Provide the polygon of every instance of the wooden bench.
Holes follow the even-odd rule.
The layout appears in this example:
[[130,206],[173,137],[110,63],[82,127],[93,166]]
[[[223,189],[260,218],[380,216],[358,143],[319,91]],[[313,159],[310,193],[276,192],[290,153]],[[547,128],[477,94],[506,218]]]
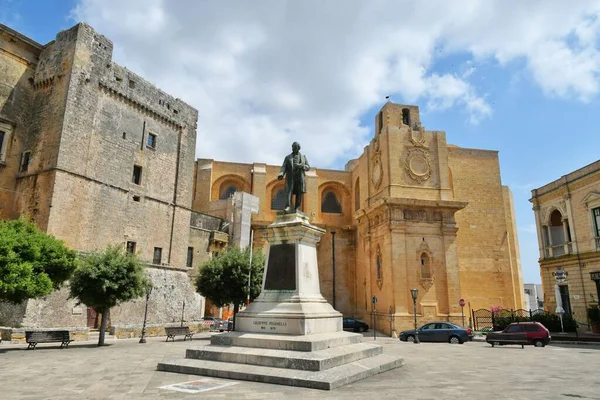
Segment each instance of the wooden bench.
[[32,349],[34,350],[38,343],[61,342],[61,347],[68,347],[69,343],[73,341],[70,337],[70,332],[65,330],[51,331],[26,331],[26,342],[29,344],[27,349]]
[[166,342],[167,341],[171,338],[173,342],[175,337],[175,336],[182,335],[184,336],[184,342],[188,337],[191,341],[194,334],[194,333],[190,331],[189,327],[187,326],[182,326],[180,327],[165,327],[165,331],[167,336]]

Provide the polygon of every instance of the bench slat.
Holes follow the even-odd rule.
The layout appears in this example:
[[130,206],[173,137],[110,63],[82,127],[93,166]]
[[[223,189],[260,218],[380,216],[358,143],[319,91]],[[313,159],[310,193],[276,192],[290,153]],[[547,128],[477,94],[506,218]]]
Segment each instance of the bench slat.
[[69,343],[73,341],[70,337],[70,331],[60,331],[25,331],[26,338],[26,342],[29,344],[28,349],[31,348],[35,349],[38,343],[61,342],[61,349],[63,346],[68,347]]
[[194,334],[195,333],[191,332],[188,326],[183,326],[185,327],[165,327],[165,332],[167,336],[167,341],[171,338],[173,342],[176,335],[183,335],[185,341],[189,336],[190,340]]

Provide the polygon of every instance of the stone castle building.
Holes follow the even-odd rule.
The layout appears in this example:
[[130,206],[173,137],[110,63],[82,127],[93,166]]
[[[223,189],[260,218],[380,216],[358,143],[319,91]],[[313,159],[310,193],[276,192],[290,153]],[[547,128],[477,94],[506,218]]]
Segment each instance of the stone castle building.
[[[112,61],[113,42],[82,23],[57,34],[55,41],[42,45],[0,24],[0,214],[2,218],[29,217],[43,230],[65,241],[68,246],[79,251],[99,250],[110,244],[121,243],[148,263],[147,271],[155,285],[149,311],[150,321],[161,322],[179,321],[185,300],[187,319],[198,319],[203,316],[204,300],[191,285],[188,273],[209,256],[212,246],[224,240],[219,230],[223,220],[192,212],[197,113],[194,108],[162,91],[144,79]],[[62,290],[43,300],[31,300],[15,308],[0,307],[0,324],[39,326],[87,326],[88,311],[67,300],[67,290]],[[111,311],[112,324],[142,323],[144,301],[139,300]],[[49,304],[53,313],[43,313]]]
[[[307,172],[307,190],[302,207],[313,223],[327,230],[317,248],[322,294],[345,315],[371,320],[373,295],[377,297],[376,310],[378,327],[388,331],[405,329],[413,325],[413,303],[409,289],[418,288],[417,312],[421,321],[446,320],[462,323],[459,299],[464,298],[472,309],[500,306],[516,309],[524,307],[523,286],[512,196],[508,187],[501,185],[498,151],[462,148],[447,144],[445,132],[427,131],[421,124],[418,107],[387,102],[376,116],[375,135],[359,158],[348,161],[344,171],[313,168]],[[193,209],[223,217],[223,202],[237,191],[247,192],[259,198],[259,211],[251,217],[254,231],[254,247],[266,246],[260,230],[272,222],[285,203],[283,192],[284,181],[276,180],[280,167],[261,163],[247,164],[198,159],[196,169]],[[332,247],[335,247],[335,302],[333,291]],[[467,306],[464,311],[468,322],[469,310]]]
[[586,309],[591,305],[598,304],[600,297],[600,160],[599,160],[532,191],[532,203],[535,216],[540,255],[540,266],[545,305],[545,310],[555,313],[557,303],[554,286],[558,284],[563,308],[565,312],[571,314],[583,325],[587,324],[587,316]]

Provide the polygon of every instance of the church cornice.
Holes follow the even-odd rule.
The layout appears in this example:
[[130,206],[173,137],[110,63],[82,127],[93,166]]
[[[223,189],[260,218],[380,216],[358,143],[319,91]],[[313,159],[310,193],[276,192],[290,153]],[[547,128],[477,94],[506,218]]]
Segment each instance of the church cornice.
[[408,208],[415,209],[419,208],[432,209],[443,209],[455,212],[465,208],[469,202],[449,200],[431,200],[393,197],[386,197],[377,200],[370,206],[364,210],[364,214],[370,214],[381,208]]

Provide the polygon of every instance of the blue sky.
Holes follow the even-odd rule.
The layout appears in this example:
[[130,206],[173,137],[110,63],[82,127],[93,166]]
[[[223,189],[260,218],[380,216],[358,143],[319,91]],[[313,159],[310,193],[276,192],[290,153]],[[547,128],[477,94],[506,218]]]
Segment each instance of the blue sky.
[[53,39],[57,32],[82,19],[114,42],[114,60],[200,109],[197,156],[232,161],[277,163],[294,139],[304,142],[303,148],[316,167],[341,168],[347,159],[358,156],[372,135],[374,116],[390,93],[394,102],[420,105],[422,122],[426,129],[446,131],[448,142],[463,147],[499,150],[502,181],[511,188],[514,198],[524,279],[526,283],[539,283],[538,250],[530,198],[532,190],[599,159],[600,139],[599,87],[600,73],[598,2],[528,1],[458,0],[447,6],[445,2],[377,1],[366,3],[348,0],[342,10],[333,2],[308,1],[297,3],[284,1],[230,2],[222,6],[212,2],[145,0],[118,1],[114,0],[0,0],[0,21],[43,44]]

